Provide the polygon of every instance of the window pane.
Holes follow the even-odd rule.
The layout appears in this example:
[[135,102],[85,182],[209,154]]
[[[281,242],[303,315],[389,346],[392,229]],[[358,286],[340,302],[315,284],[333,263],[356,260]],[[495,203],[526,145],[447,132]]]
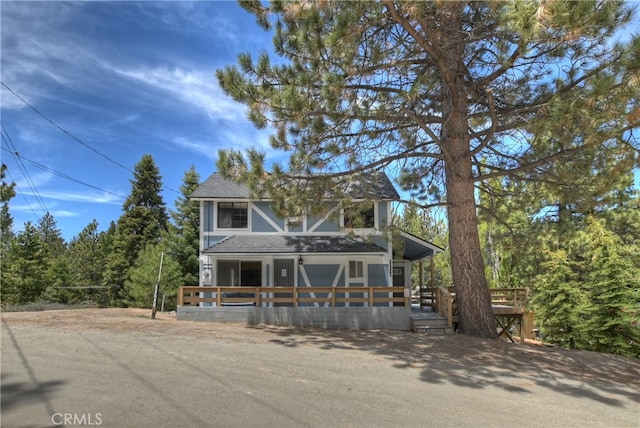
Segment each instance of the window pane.
[[234,286],[239,285],[240,266],[240,262],[236,260],[219,260],[217,264],[218,265],[217,274],[217,286]]
[[257,287],[262,285],[262,263],[259,261],[241,261],[241,286],[255,286]]
[[375,228],[375,215],[374,204],[369,202],[352,205],[344,209],[344,227],[349,228]]
[[349,278],[362,278],[364,277],[363,272],[363,262],[361,261],[350,260],[349,263]]
[[240,202],[218,202],[218,228],[230,228],[243,229],[248,227],[248,204]]

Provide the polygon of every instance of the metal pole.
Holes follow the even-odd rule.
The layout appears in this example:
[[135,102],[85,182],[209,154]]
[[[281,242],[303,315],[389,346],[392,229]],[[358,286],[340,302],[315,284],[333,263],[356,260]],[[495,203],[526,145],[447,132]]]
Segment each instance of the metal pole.
[[161,253],[160,268],[159,266],[158,280],[155,286],[153,301],[151,318],[155,320],[157,309],[157,299],[159,291],[159,288],[161,277],[163,261],[163,257],[164,253],[163,252]]

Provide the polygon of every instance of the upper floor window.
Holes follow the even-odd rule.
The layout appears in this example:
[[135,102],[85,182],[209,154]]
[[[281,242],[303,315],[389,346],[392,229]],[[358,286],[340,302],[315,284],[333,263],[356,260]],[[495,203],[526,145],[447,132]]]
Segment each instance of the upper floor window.
[[248,227],[248,203],[244,202],[218,202],[218,206],[217,227],[220,228],[245,229]]
[[375,228],[375,211],[373,202],[363,202],[354,204],[344,209],[344,228],[353,228],[357,229],[364,228]]

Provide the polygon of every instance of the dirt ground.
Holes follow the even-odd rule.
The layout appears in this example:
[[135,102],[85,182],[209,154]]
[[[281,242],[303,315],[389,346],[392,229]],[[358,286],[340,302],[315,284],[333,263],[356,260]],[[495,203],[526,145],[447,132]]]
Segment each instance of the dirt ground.
[[510,370],[537,371],[541,373],[560,373],[586,381],[609,381],[640,389],[640,361],[613,355],[582,351],[564,350],[533,343],[521,344],[497,340],[488,340],[461,335],[445,336],[426,336],[418,333],[398,331],[364,331],[328,330],[241,324],[186,321],[178,321],[173,313],[157,313],[155,320],[151,319],[151,311],[144,309],[130,309],[108,308],[94,309],[55,310],[33,312],[2,312],[2,321],[14,325],[41,327],[65,331],[87,331],[92,330],[126,334],[130,333],[149,336],[166,335],[197,338],[202,337],[227,342],[301,344],[348,349],[364,349],[399,359],[409,366],[445,359],[463,365],[467,362],[503,367]]
[[78,309],[1,313],[1,427],[100,425],[107,427],[219,426],[224,427],[388,427],[459,426],[526,427],[640,427],[640,361],[609,355],[461,336],[431,336],[410,332],[379,330],[358,331],[297,328],[176,320],[174,313],[159,313],[153,321],[150,310],[130,309]]

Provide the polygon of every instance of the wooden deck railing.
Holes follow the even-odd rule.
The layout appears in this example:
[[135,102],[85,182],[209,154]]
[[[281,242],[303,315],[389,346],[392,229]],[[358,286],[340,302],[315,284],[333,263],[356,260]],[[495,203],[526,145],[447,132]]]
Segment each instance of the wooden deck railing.
[[311,304],[321,306],[335,307],[339,304],[357,304],[372,307],[377,304],[395,304],[399,306],[410,306],[410,297],[405,291],[406,287],[355,287],[351,288],[339,287],[232,287],[216,287],[182,286],[178,292],[178,306],[196,305],[200,303],[214,303],[216,307],[240,305],[261,307],[263,304],[288,305],[295,307]]
[[[520,315],[524,313],[528,299],[528,288],[490,288],[491,302],[494,315],[499,316],[505,316]],[[455,290],[454,288],[437,287],[436,309],[441,316],[447,318],[448,325],[451,326],[457,321],[457,306]]]
[[455,293],[450,292],[447,288],[440,286],[437,290],[437,297],[436,302],[438,313],[443,317],[447,319],[448,326],[453,326],[454,319],[456,306],[455,297]]
[[524,312],[528,299],[528,288],[490,288],[492,306],[495,315],[500,315],[500,312],[507,314],[518,313]]

